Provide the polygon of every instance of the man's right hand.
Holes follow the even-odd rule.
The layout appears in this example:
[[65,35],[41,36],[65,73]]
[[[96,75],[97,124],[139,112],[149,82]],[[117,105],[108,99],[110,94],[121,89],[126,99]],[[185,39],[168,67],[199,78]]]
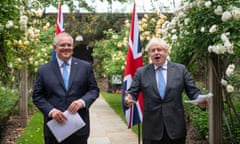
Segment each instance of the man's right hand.
[[56,120],[59,124],[63,124],[67,119],[67,118],[62,111],[55,109],[51,112],[51,117]]
[[136,103],[135,99],[134,101],[132,97],[128,92],[129,91],[125,91],[125,104],[130,107],[131,106]]

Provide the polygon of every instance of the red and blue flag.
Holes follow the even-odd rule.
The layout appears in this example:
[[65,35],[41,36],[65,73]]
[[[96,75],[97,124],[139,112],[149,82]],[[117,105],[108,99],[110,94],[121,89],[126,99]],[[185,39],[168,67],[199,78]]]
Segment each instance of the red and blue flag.
[[[62,10],[62,5],[63,4],[59,3],[58,8],[57,21],[56,25],[55,34],[56,35],[64,31],[64,22]],[[56,53],[54,49],[52,52],[52,59],[55,59],[56,57]]]
[[134,76],[137,69],[138,68],[142,66],[143,66],[142,53],[141,45],[140,41],[140,37],[138,25],[138,19],[136,11],[136,6],[134,2],[134,6],[133,8],[131,24],[130,31],[128,47],[127,57],[124,75],[123,86],[122,96],[122,100],[123,110],[128,124],[128,128],[131,128],[133,125],[138,124],[142,122],[143,102],[142,94],[140,93],[137,100],[136,104],[135,104],[130,107],[126,107],[125,103],[124,105],[125,91],[129,89]]

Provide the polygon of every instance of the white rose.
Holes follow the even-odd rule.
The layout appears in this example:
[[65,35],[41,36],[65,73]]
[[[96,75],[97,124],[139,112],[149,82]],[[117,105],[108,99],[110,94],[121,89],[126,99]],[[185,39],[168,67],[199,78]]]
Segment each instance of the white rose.
[[207,1],[206,3],[205,1],[205,6],[208,8],[210,8],[212,4],[212,2],[211,1]]
[[227,69],[226,72],[225,72],[228,77],[229,77],[233,74],[235,67],[235,65],[234,64],[230,64]]
[[226,89],[228,93],[230,93],[234,91],[234,87],[231,85],[227,85]]
[[227,11],[226,11],[222,14],[222,18],[221,18],[223,22],[224,22],[232,18],[232,16],[231,12]]
[[217,6],[217,7],[214,11],[215,14],[218,15],[222,15],[223,11],[222,6]]
[[4,27],[9,28],[13,27],[13,21],[11,20],[9,20],[6,25],[6,26]]
[[239,19],[240,21],[240,8],[234,7],[232,11],[232,13],[233,19],[238,21]]
[[212,26],[209,30],[210,33],[212,33],[216,32],[218,28],[217,25],[212,25]]
[[228,82],[224,79],[221,79],[221,83],[223,86],[227,86]]

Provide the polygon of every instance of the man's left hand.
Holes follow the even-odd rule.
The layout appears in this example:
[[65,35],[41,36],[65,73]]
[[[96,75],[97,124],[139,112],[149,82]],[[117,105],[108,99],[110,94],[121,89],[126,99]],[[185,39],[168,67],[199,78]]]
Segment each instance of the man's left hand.
[[198,105],[202,110],[205,110],[208,105],[208,101],[207,100],[205,101],[199,102]]
[[72,102],[68,108],[68,110],[69,112],[74,114],[80,109],[84,107],[83,103],[79,100],[76,100]]

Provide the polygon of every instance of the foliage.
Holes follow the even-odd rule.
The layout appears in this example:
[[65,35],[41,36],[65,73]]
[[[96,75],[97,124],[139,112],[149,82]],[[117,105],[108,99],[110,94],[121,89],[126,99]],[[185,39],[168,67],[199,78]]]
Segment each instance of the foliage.
[[[224,143],[239,143],[240,141],[240,132],[239,123],[240,117],[239,113],[240,113],[239,97],[231,96],[230,97],[231,98],[226,98],[226,100],[224,104],[224,110],[223,115],[224,125],[224,134],[225,138],[224,139]],[[229,97],[230,96],[228,94],[227,97]]]
[[[37,67],[41,64],[45,63],[49,58],[47,55],[49,55],[52,48],[49,45],[53,43],[48,40],[52,40],[53,34],[49,34],[49,32],[53,33],[53,29],[49,31],[50,24],[47,19],[42,19],[43,17],[41,10],[40,12],[41,5],[36,6],[34,5],[30,6],[28,1],[12,1],[12,3],[8,5],[5,4],[1,9],[2,12],[6,12],[0,17],[2,19],[0,25],[1,39],[0,44],[1,42],[1,48],[0,52],[3,57],[1,60],[2,64],[0,69],[2,77],[1,81],[8,81],[11,77],[11,80],[13,76],[8,73],[12,71],[24,69],[28,69],[30,73],[35,72]],[[47,38],[44,40],[42,39]]]
[[[69,32],[73,37],[77,37],[78,35],[82,35],[84,41],[79,43],[81,43],[88,44],[93,41],[95,40],[99,40],[103,38],[103,31],[104,31],[110,28],[119,29],[119,23],[118,18],[119,20],[119,15],[115,14],[98,14],[94,13],[90,14],[91,13],[85,14],[81,14],[75,13],[73,14],[69,14],[65,15],[65,21],[68,23],[65,23],[65,31]],[[76,45],[79,44],[77,41]]]
[[44,141],[43,132],[43,118],[42,113],[38,111],[39,112],[35,112],[30,121],[27,125],[25,129],[24,130],[24,131],[21,136],[17,139],[16,144],[42,144],[44,143],[43,139]]
[[[208,123],[208,108],[205,109],[207,110],[202,110],[197,106],[192,104],[184,103],[184,107],[185,111],[189,117],[192,123],[192,124],[199,134],[198,136],[200,140],[208,141]],[[207,91],[205,87],[204,88],[204,83],[200,82],[197,82],[196,85],[199,89],[200,88],[203,93],[207,93]],[[187,96],[184,92],[183,99],[184,101],[189,99],[188,98]]]
[[13,88],[11,88],[8,86],[7,86],[0,82],[0,127],[4,126],[3,125],[2,123],[6,121],[4,120],[7,119],[9,115],[13,113],[15,109],[16,104],[18,99],[18,94],[19,94],[17,89]]
[[[32,1],[28,0],[12,1],[1,1],[0,16],[1,21],[0,24],[0,48],[1,64],[0,69],[1,81],[10,79],[8,73],[13,69],[17,70],[24,69],[28,69],[30,73],[36,72],[36,68],[40,65],[47,62],[49,58],[51,51],[52,40],[54,33],[54,29],[56,20],[50,19],[46,16],[46,7],[51,5],[57,8],[59,1],[57,0],[36,0]],[[104,23],[99,23],[98,27],[102,28],[96,29],[93,25],[102,18],[91,17],[88,21],[92,22],[91,25],[85,24],[81,32],[83,32],[84,36],[94,39],[93,35],[99,34],[105,24],[112,25],[107,16],[103,19]],[[61,0],[62,3],[69,6],[71,12],[78,12],[74,10],[84,7],[92,13],[95,9],[89,6],[90,2],[86,0],[79,1],[77,4],[72,1]],[[66,30],[67,28],[72,26],[71,21],[65,23]],[[76,29],[69,32],[75,36],[79,33],[74,32]],[[120,2],[125,2],[125,0],[117,0]],[[108,1],[110,5],[113,1]]]
[[[198,133],[199,131],[199,138],[204,140],[207,141],[208,135],[208,110],[204,111],[203,111],[198,107],[195,105],[189,104],[185,104],[184,107],[186,112],[189,116],[192,123],[195,129],[196,127],[197,131]],[[184,99],[187,99],[185,94]]]
[[223,113],[224,123],[225,141],[227,141],[233,143],[238,143],[240,140],[240,127],[239,129],[240,121],[240,103],[239,105],[240,97],[240,87],[239,83],[240,73],[239,67],[235,68],[235,66],[233,65],[229,65],[225,73],[227,73],[226,74],[225,78],[221,80],[222,85],[224,94],[224,109]]
[[108,39],[104,40],[98,41],[93,45],[95,46],[94,49],[93,55],[95,58],[95,63],[99,62],[97,66],[96,64],[96,68],[101,71],[103,71],[103,73],[98,73],[100,74],[104,74],[101,76],[105,77],[109,76],[110,77],[115,74],[119,74],[122,75],[123,67],[124,63],[126,50],[124,49],[121,50],[117,45],[119,41],[123,40],[122,36],[118,36],[115,31],[114,33],[111,29],[108,31],[106,31],[104,32]]
[[[123,75],[123,73],[125,65],[125,60],[127,52],[129,36],[130,27],[130,23],[128,19],[127,19],[120,29],[109,29],[108,31],[104,31],[105,37],[103,40],[97,41],[95,41],[89,45],[94,48],[93,49],[93,55],[95,59],[95,66],[96,71],[101,72],[99,76],[102,77],[110,77],[117,74]],[[160,28],[162,24],[166,19],[167,17],[164,15],[157,13],[153,13],[155,14],[144,14],[142,18],[139,21],[140,40],[141,40],[142,51],[144,59],[144,62],[147,63],[148,62],[147,55],[144,48],[149,40],[150,40],[152,36],[159,37],[161,36],[161,30]]]
[[0,119],[2,119],[7,117],[9,112],[12,112],[13,108],[13,107],[16,103],[16,102],[18,99],[18,90],[16,89],[11,88],[6,86],[1,83],[0,84],[0,90],[1,88],[0,95]]

